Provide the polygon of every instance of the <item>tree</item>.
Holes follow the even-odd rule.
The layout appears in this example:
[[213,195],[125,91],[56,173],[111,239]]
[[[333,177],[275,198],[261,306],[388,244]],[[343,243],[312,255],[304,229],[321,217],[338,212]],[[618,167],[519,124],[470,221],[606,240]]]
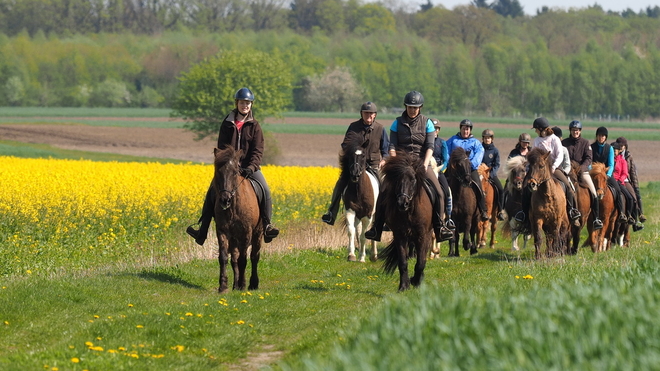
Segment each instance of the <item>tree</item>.
[[183,127],[197,134],[200,139],[217,133],[220,124],[226,114],[235,104],[233,96],[238,88],[249,87],[255,95],[254,110],[256,116],[261,117],[278,114],[288,106],[291,97],[292,81],[290,70],[278,56],[262,52],[246,50],[224,52],[217,56],[206,60],[194,66],[180,77],[179,91],[172,104],[172,117],[180,117],[188,122]]
[[309,77],[305,79],[302,98],[304,99],[306,108],[316,111],[337,111],[344,112],[348,110],[355,109],[355,102],[360,101],[364,95],[363,91],[351,74],[347,67],[336,67],[328,70],[323,74],[318,76]]
[[524,16],[524,12],[522,7],[518,0],[495,0],[491,6],[494,11],[504,17],[510,16],[512,18]]

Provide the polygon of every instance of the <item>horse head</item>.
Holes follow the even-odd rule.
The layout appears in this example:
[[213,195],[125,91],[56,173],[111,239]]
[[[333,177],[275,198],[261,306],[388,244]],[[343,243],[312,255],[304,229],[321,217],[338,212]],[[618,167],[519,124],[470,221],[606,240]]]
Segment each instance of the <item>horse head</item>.
[[340,156],[340,163],[342,174],[352,182],[357,183],[366,169],[367,163],[366,152],[362,145],[361,145],[356,141],[352,141],[347,144]]
[[527,159],[523,156],[517,156],[507,160],[505,172],[508,174],[508,186],[515,190],[522,191],[523,186],[523,182],[526,175]]
[[527,157],[529,162],[528,185],[532,192],[537,191],[540,186],[552,178],[551,167],[549,160],[550,152],[540,147],[536,147],[531,150]]
[[396,201],[396,206],[399,211],[408,211],[413,204],[413,200],[421,187],[425,172],[420,159],[415,159],[404,152],[397,152],[397,155],[389,158],[383,167],[382,171],[385,175],[383,188],[391,188]]
[[214,154],[215,158],[214,163],[214,177],[213,182],[217,196],[216,200],[219,202],[223,210],[227,209],[231,206],[232,200],[239,186],[239,168],[241,151],[235,151],[230,145],[222,148],[214,148]]
[[590,175],[596,189],[596,193],[599,200],[602,200],[605,194],[605,190],[607,189],[607,167],[602,163],[598,163],[594,162],[590,171]]
[[469,159],[468,154],[462,147],[457,147],[452,151],[448,165],[451,176],[457,180],[464,186],[470,186],[471,180],[471,164]]

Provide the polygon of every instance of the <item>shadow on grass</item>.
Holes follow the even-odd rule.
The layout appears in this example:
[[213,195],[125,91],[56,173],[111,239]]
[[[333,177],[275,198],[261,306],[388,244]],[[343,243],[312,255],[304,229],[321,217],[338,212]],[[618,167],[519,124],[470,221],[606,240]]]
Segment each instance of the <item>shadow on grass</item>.
[[175,274],[162,271],[144,270],[137,273],[128,273],[122,274],[128,276],[133,276],[138,277],[144,279],[158,281],[165,283],[180,285],[184,287],[189,288],[201,290],[205,290],[205,288],[199,285],[193,284]]
[[518,252],[509,252],[498,250],[486,252],[481,251],[471,257],[477,259],[482,259],[496,262],[507,261],[512,261],[529,260],[531,258]]

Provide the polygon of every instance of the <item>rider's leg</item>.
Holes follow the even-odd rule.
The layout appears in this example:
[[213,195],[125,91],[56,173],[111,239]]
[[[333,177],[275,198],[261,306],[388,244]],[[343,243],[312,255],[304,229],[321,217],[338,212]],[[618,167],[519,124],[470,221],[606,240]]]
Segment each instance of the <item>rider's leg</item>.
[[624,205],[624,196],[618,182],[612,177],[608,177],[607,181],[607,185],[614,189],[615,193],[614,197],[616,206],[619,213],[619,219],[622,221],[627,221],[626,211]]
[[647,219],[643,213],[642,200],[640,192],[639,187],[634,187],[634,192],[636,197],[639,215],[639,218],[640,222],[644,223]]
[[441,197],[444,198],[444,194],[437,176],[436,175],[431,166],[428,166],[426,172],[426,176],[434,186],[436,195],[433,207],[433,222],[434,232],[436,236],[436,242],[441,242],[450,239],[454,234],[446,227],[442,217],[444,213],[441,206]]
[[575,206],[575,194],[571,185],[563,171],[556,169],[554,173],[555,177],[565,184],[566,190],[566,196],[568,208],[568,212],[570,219],[574,220],[578,220],[581,216],[580,212]]
[[636,207],[635,204],[634,199],[632,195],[629,191],[628,188],[623,185],[620,184],[620,187],[626,199],[626,214],[628,218],[628,224],[635,224],[636,220],[636,214],[638,214],[634,211]]
[[273,226],[271,222],[272,212],[272,203],[270,190],[267,184],[262,172],[259,170],[253,173],[252,178],[256,180],[263,187],[264,191],[264,199],[260,206],[261,210],[261,215],[264,226],[264,242],[269,243],[273,238],[277,237],[279,233],[279,229]]
[[488,220],[489,216],[486,209],[485,203],[485,199],[481,185],[480,177],[476,169],[471,171],[471,177],[473,181],[473,187],[475,191],[475,194],[477,198],[477,202],[480,210],[480,216],[483,221]]
[[504,190],[501,182],[497,176],[497,174],[493,174],[491,177],[491,182],[496,190],[496,195],[498,203],[498,212],[497,216],[499,220],[505,220],[504,207],[504,203],[505,199],[504,194]]
[[327,212],[322,216],[322,221],[330,225],[334,225],[339,209],[341,196],[343,191],[345,187],[345,181],[340,177],[336,183],[333,192],[330,205]]
[[383,207],[384,198],[383,193],[379,193],[376,203],[376,206],[374,216],[373,223],[370,229],[365,232],[365,238],[376,241],[380,241],[383,229],[385,222],[385,217]]
[[451,216],[453,208],[453,200],[451,190],[445,176],[441,171],[438,175],[438,180],[441,186],[445,196],[445,213],[446,211],[445,223],[446,227],[451,230],[455,229],[455,225],[451,219]]
[[214,215],[215,199],[216,196],[214,187],[212,182],[206,194],[202,210],[202,214],[197,223],[199,225],[199,229],[195,229],[192,225],[187,227],[186,231],[190,236],[194,238],[197,244],[203,245],[207,237],[209,228]]
[[591,197],[591,211],[594,216],[593,226],[595,230],[603,228],[603,224],[601,219],[598,217],[600,216],[599,211],[599,199],[598,201],[596,190],[589,172],[582,172],[581,176],[583,180],[587,185],[589,189]]

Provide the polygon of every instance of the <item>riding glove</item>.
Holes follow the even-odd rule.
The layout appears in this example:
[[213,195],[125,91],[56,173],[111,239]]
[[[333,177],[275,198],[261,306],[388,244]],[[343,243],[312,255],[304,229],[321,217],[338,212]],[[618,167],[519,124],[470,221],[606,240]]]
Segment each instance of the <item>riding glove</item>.
[[252,169],[248,168],[240,168],[240,171],[239,171],[242,176],[246,178],[251,177],[254,172]]

